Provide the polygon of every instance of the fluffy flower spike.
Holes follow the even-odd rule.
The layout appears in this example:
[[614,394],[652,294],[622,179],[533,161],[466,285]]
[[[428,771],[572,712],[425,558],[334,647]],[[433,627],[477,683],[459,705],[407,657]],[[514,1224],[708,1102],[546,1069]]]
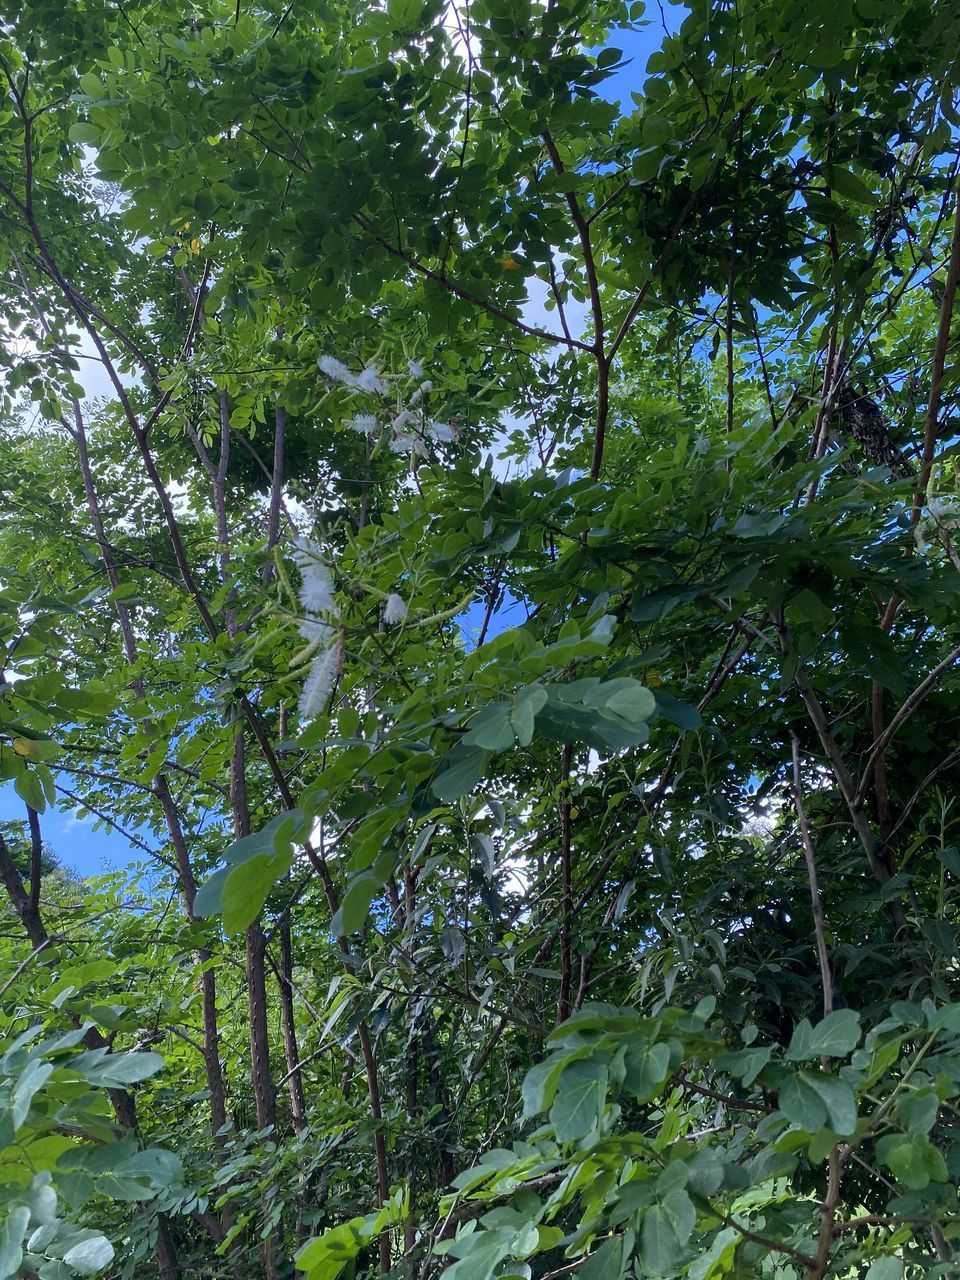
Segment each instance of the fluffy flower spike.
[[387,389],[386,385],[375,366],[371,365],[364,368],[354,381],[357,388],[363,391],[382,395],[386,393]]
[[296,539],[293,545],[294,549],[293,558],[301,574],[300,602],[306,612],[313,615],[326,614],[336,616],[338,611],[333,594],[333,584],[330,572],[322,558],[320,550],[314,543],[301,539]]
[[384,606],[383,617],[384,624],[388,626],[399,625],[405,620],[408,610],[408,605],[398,593],[390,593],[387,598]]
[[351,384],[354,380],[354,376],[343,362],[329,355],[323,355],[318,362],[320,370],[329,377],[344,384]]
[[324,710],[332,692],[335,681],[339,674],[340,662],[339,645],[335,644],[315,659],[304,685],[299,702],[299,712],[303,719],[313,719]]

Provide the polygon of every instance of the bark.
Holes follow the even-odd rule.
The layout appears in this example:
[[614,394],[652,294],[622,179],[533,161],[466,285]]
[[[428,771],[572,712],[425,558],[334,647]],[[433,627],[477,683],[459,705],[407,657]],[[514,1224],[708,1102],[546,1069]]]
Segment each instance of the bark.
[[289,909],[283,913],[279,923],[280,983],[281,1016],[288,1090],[290,1098],[294,1132],[300,1133],[307,1125],[306,1107],[300,1065],[293,996],[293,966],[292,935]]
[[[266,987],[266,944],[261,922],[258,918],[245,931],[245,976],[248,998],[251,1081],[255,1100],[257,1127],[262,1130],[276,1125],[276,1099],[269,1059],[268,1010]],[[249,806],[247,796],[245,746],[242,733],[236,735],[231,766],[231,802],[235,838],[240,839],[250,834]]]
[[556,1016],[557,1025],[566,1020],[570,1013],[572,982],[571,929],[572,915],[571,819],[570,776],[572,760],[572,748],[568,745],[564,745],[561,756],[560,808],[561,834],[561,888],[560,961],[561,977]]

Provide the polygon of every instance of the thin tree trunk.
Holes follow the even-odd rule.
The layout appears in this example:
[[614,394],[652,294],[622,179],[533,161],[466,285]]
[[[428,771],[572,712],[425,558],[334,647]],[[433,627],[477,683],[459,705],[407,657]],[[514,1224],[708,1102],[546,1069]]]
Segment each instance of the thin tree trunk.
[[[408,1023],[407,1045],[405,1068],[405,1109],[413,1132],[419,1112],[419,1040],[416,1034],[415,1011],[411,1008]],[[418,1181],[416,1159],[411,1151],[407,1161],[407,1174],[409,1209],[404,1224],[404,1254],[409,1256],[414,1246],[416,1235]],[[403,926],[409,952],[413,954],[415,941],[416,877],[412,868],[408,865],[404,870],[404,909]]]
[[292,934],[289,910],[285,910],[279,922],[280,984],[281,1016],[288,1090],[290,1097],[294,1131],[299,1134],[307,1125],[305,1098],[300,1067],[293,995],[293,967]]
[[569,1016],[572,988],[571,924],[572,910],[571,821],[570,776],[572,761],[572,747],[564,745],[561,756],[560,805],[561,834],[560,841],[561,887],[560,966],[561,976],[555,1023],[560,1024]]

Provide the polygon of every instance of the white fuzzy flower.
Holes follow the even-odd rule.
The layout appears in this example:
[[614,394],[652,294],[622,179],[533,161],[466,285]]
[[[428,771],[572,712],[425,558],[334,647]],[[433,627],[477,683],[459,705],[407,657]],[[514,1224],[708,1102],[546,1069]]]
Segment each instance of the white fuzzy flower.
[[930,518],[940,524],[950,520],[956,520],[960,513],[956,504],[950,500],[937,497],[930,500],[927,507]]
[[332,379],[349,385],[356,381],[349,369],[339,360],[327,354],[319,358],[318,364],[321,371]]
[[403,622],[407,616],[408,608],[407,604],[399,594],[390,593],[387,598],[384,606],[383,617],[384,624],[388,626],[397,625]]
[[312,665],[301,694],[299,702],[299,711],[302,719],[311,719],[324,710],[329,699],[339,672],[340,659],[339,646],[335,644],[317,656]]
[[404,434],[400,434],[391,437],[389,441],[389,447],[391,451],[399,455],[408,454],[414,449],[414,442],[412,437]]
[[928,549],[928,545],[922,531],[922,527],[918,523],[913,530],[913,534],[918,554],[923,556]]
[[310,614],[337,614],[337,607],[334,599],[332,578],[329,569],[323,561],[318,547],[313,543],[297,538],[294,542],[294,559],[301,574],[300,601],[305,611]]
[[393,418],[391,422],[391,427],[394,432],[401,434],[408,425],[414,423],[417,419],[417,415],[408,410],[403,410]]
[[304,566],[319,560],[322,561],[322,552],[317,544],[308,539],[297,537],[292,540],[292,557],[299,570],[303,571]]
[[360,390],[371,393],[385,394],[387,389],[386,385],[380,377],[378,371],[374,365],[368,365],[354,381],[354,385]]
[[429,394],[433,388],[433,383],[427,379],[419,385],[410,396],[409,405],[415,405],[419,403],[425,395]]
[[425,434],[432,440],[437,443],[451,443],[456,440],[457,434],[454,428],[448,424],[435,421],[430,421],[425,429]]
[[417,379],[422,379],[425,372],[423,365],[419,362],[413,359],[409,359],[407,363],[408,370],[411,377]]
[[351,430],[368,435],[373,434],[377,429],[379,424],[375,415],[371,414],[360,414],[346,422],[346,426]]
[[708,453],[710,446],[710,442],[708,438],[702,435],[698,435],[694,440],[693,445],[693,453],[701,455]]
[[329,624],[313,619],[303,619],[299,625],[299,631],[302,637],[310,643],[325,647],[333,640],[334,630]]

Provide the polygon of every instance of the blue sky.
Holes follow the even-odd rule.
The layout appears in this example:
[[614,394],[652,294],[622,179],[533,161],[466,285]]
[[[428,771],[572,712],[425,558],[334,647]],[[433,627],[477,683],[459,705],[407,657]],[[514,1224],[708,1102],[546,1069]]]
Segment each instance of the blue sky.
[[[142,851],[131,846],[125,837],[105,827],[92,814],[82,819],[63,809],[50,808],[41,820],[44,837],[62,862],[86,877],[142,859]],[[662,10],[655,4],[648,8],[644,26],[638,31],[622,30],[612,33],[609,44],[622,50],[626,63],[597,88],[603,97],[620,102],[625,112],[632,109],[630,94],[643,88],[647,58],[660,47],[665,30],[672,32],[677,29],[686,11],[668,2]],[[24,805],[8,782],[0,785],[0,820],[24,819]],[[493,634],[522,621],[522,605],[508,597],[492,623]],[[481,602],[472,606],[463,617],[462,625],[467,640],[475,640],[485,612]]]
[[[125,838],[110,830],[94,831],[97,820],[93,814],[82,820],[65,809],[49,808],[41,817],[41,828],[44,840],[54,851],[61,863],[85,876],[95,875],[143,858],[142,850],[133,848]],[[0,788],[0,820],[26,820],[26,813],[23,802],[15,792],[12,783],[1,783]]]

